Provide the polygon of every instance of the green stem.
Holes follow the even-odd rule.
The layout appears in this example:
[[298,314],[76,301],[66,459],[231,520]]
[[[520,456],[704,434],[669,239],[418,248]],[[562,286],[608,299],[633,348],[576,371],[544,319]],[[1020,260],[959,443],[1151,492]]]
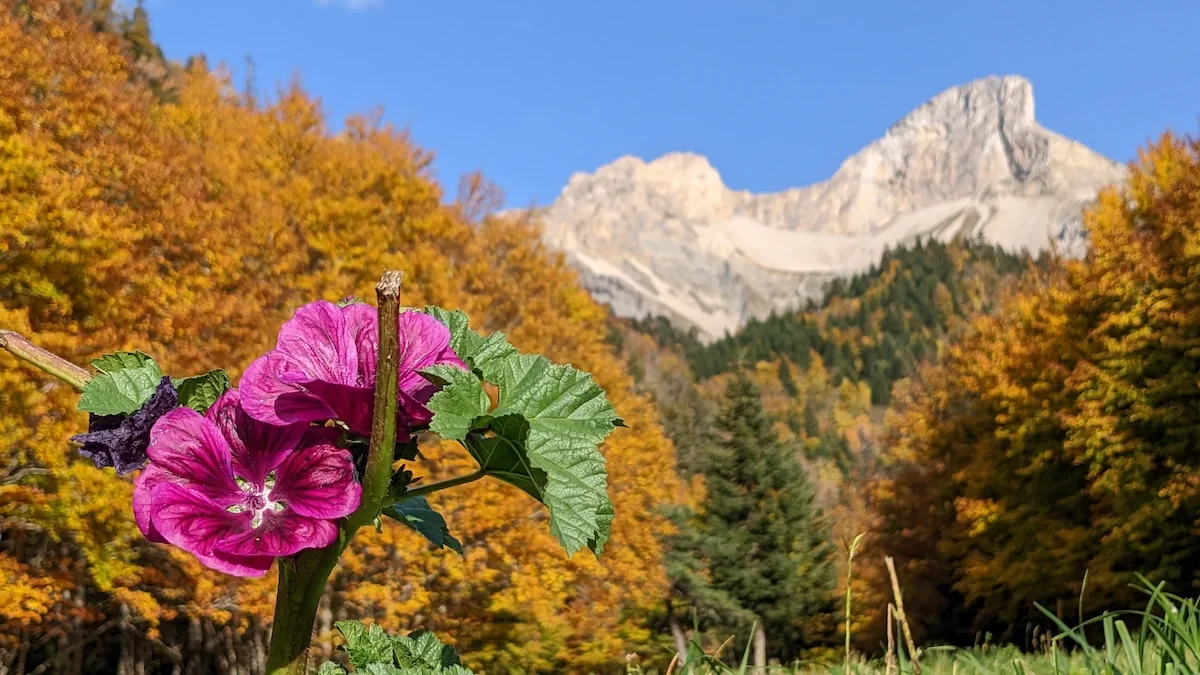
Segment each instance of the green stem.
[[482,468],[471,474],[465,475],[416,488],[406,490],[398,501],[425,495],[472,482],[480,479],[487,475]]
[[398,396],[399,342],[399,294],[403,275],[397,271],[389,271],[384,274],[377,286],[379,337],[372,431],[364,474],[362,499],[359,509],[349,517],[348,523],[356,527],[362,527],[374,523],[389,492],[395,448]]
[[35,366],[47,373],[69,384],[76,389],[81,391],[92,376],[88,371],[46,350],[34,345],[21,335],[9,330],[0,330],[0,348],[4,349],[19,359]]
[[359,528],[374,522],[382,509],[391,482],[398,400],[399,336],[399,298],[402,275],[399,271],[387,271],[376,286],[378,302],[378,356],[374,397],[374,418],[360,505],[342,524],[337,542],[323,549],[304,551],[280,562],[277,601],[266,670],[269,675],[307,675],[310,649],[315,615],[328,578],[345,548]]
[[845,620],[845,669],[846,675],[851,675],[851,628],[852,570],[853,561],[859,545],[866,533],[860,533],[853,540],[848,549],[848,553],[846,577]]
[[280,559],[277,597],[270,645],[267,658],[267,672],[273,675],[305,675],[308,669],[308,655],[316,614],[327,580],[354,531],[345,530],[340,532],[338,541],[323,549],[309,549],[289,558]]

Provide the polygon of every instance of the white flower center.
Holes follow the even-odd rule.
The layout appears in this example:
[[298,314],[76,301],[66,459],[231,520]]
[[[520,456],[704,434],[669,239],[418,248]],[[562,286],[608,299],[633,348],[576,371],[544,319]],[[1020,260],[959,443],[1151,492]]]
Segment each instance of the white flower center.
[[228,512],[236,514],[244,513],[249,511],[253,513],[251,521],[252,527],[256,529],[261,526],[264,519],[264,514],[269,512],[278,513],[283,511],[287,507],[284,502],[271,500],[271,493],[278,479],[274,471],[267,475],[261,489],[253,483],[239,476],[234,477],[236,483],[242,492],[243,498],[242,502],[226,507]]

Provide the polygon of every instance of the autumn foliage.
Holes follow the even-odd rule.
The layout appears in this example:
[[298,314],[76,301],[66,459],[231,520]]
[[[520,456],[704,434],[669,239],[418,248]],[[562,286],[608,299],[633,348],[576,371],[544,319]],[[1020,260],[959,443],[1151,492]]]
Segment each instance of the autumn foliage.
[[[361,537],[335,573],[318,623],[319,641],[330,641],[333,617],[372,617],[392,630],[430,628],[451,639],[474,667],[491,672],[586,672],[656,640],[646,623],[666,595],[660,538],[670,528],[656,507],[680,499],[672,446],[603,338],[605,312],[576,286],[573,274],[539,245],[530,225],[512,219],[476,216],[487,200],[477,179],[461,203],[448,205],[430,171],[431,156],[373,117],[351,117],[337,134],[329,130],[318,103],[293,86],[267,103],[237,92],[199,59],[163,82],[149,78],[125,37],[97,27],[70,5],[38,0],[0,12],[0,322],[80,364],[105,351],[137,347],[155,355],[167,371],[192,373],[229,366],[235,380],[249,360],[274,344],[274,331],[301,303],[367,295],[382,269],[405,269],[404,303],[462,308],[484,330],[504,330],[514,345],[593,372],[630,428],[618,431],[604,447],[617,516],[611,542],[599,560],[585,552],[567,560],[544,524],[545,512],[516,489],[491,480],[439,495],[435,500],[466,552],[432,551],[421,538],[397,526]],[[187,554],[144,542],[130,515],[131,482],[79,460],[64,439],[87,426],[69,391],[7,357],[0,361],[0,659],[23,666],[57,653],[59,672],[80,672],[127,660],[184,665],[184,672],[253,672],[259,665],[275,581],[237,580],[205,570]],[[431,454],[447,478],[470,465],[447,444]]]
[[905,393],[894,418],[889,460],[895,476],[876,485],[876,496],[892,539],[901,550],[914,593],[910,615],[919,616],[927,631],[945,638],[980,629],[1015,639],[1034,616],[1033,602],[1073,610],[1083,589],[1085,608],[1134,606],[1141,594],[1130,586],[1137,571],[1182,593],[1194,593],[1200,557],[1197,514],[1200,507],[1200,168],[1200,141],[1167,135],[1141,153],[1124,187],[1106,189],[1085,216],[1092,247],[1085,260],[1069,262],[1029,282],[996,316],[977,318],[965,339],[951,348],[940,365],[925,369]]

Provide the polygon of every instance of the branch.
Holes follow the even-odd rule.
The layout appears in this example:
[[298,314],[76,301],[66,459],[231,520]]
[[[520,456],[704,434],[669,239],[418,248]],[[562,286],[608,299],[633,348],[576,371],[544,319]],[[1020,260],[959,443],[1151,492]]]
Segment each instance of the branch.
[[50,473],[50,470],[40,467],[25,467],[15,472],[0,479],[0,485],[10,485],[19,483],[23,479],[28,476],[37,475],[45,475]]
[[0,348],[4,349],[19,359],[35,366],[47,373],[63,381],[81,391],[92,376],[88,371],[46,350],[34,345],[21,335],[13,331],[0,329]]
[[362,527],[374,522],[387,498],[391,481],[395,446],[398,399],[399,339],[399,298],[403,275],[398,271],[389,271],[384,273],[376,288],[378,309],[378,358],[376,372],[372,431],[366,466],[364,471],[362,496],[359,509],[349,517],[348,528]]
[[473,473],[434,483],[413,489],[406,490],[396,501],[399,502],[409,499],[429,494],[454,487],[472,482],[480,479],[487,475],[483,468]]

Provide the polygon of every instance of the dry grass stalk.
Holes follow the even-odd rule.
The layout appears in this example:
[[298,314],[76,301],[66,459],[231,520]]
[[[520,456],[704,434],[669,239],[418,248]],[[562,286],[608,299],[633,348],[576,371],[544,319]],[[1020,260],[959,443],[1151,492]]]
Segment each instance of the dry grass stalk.
[[886,624],[887,650],[885,654],[885,675],[895,675],[897,671],[893,625],[894,609],[893,604],[888,602],[886,616]]
[[921,672],[918,653],[915,644],[904,610],[901,591],[892,556],[886,556],[885,561],[890,577],[896,605],[895,614],[901,626],[913,666],[913,675],[920,675]]

